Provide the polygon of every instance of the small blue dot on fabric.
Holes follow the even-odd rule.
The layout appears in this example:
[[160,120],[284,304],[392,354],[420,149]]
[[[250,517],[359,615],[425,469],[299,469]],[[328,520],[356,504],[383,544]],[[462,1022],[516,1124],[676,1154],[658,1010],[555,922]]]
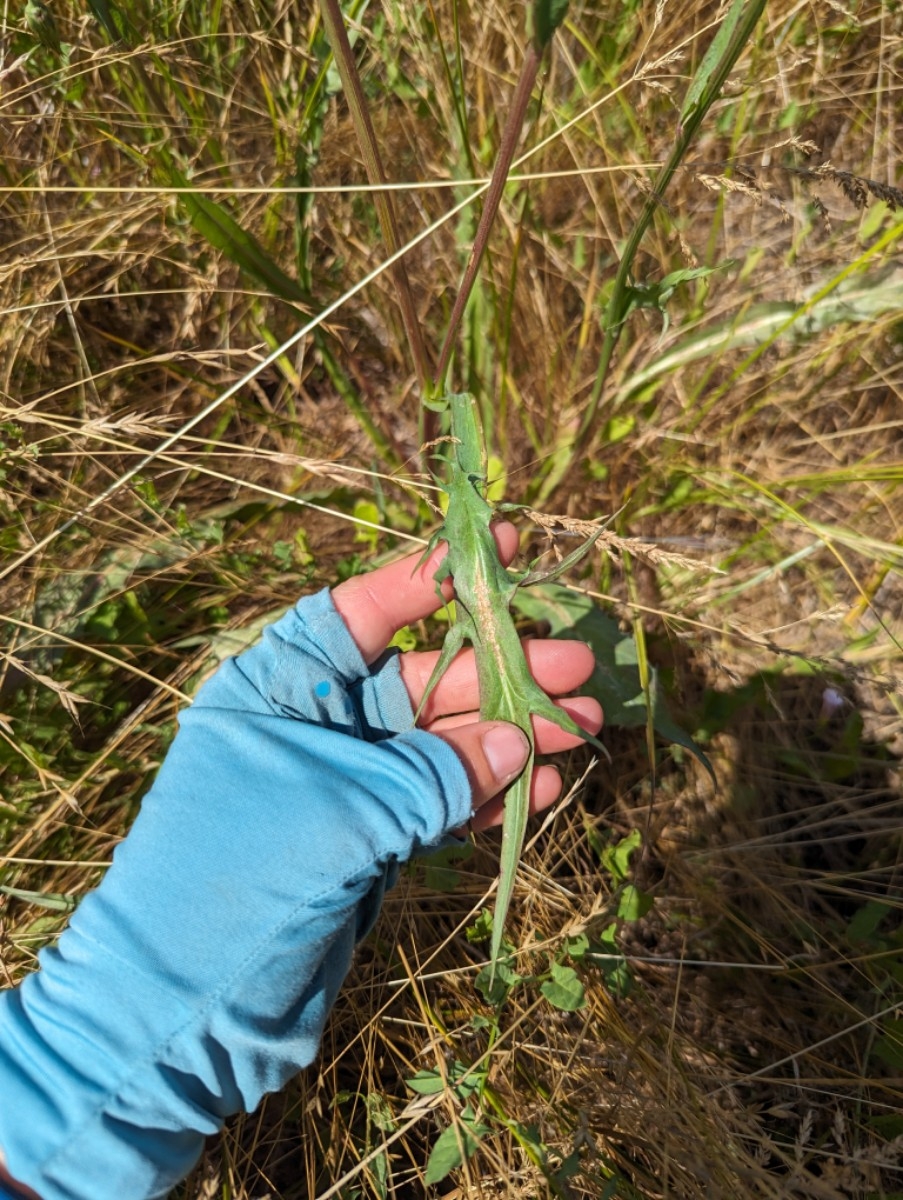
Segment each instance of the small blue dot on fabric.
[[322,681],[317,683],[314,690],[317,696],[323,698],[327,697],[331,691],[331,686],[329,681]]

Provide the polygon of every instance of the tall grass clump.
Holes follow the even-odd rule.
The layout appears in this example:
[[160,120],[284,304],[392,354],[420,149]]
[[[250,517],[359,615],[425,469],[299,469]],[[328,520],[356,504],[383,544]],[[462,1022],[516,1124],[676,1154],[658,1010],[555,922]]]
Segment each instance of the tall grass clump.
[[[525,632],[585,636],[598,652],[612,764],[597,766],[529,837],[509,929],[518,977],[502,1014],[472,986],[485,959],[483,910],[497,871],[498,845],[485,838],[467,858],[412,866],[359,955],[315,1067],[213,1144],[181,1196],[234,1196],[890,1197],[903,1193],[900,881],[901,311],[898,12],[882,3],[801,7],[774,0],[740,38],[736,57],[700,115],[707,54],[737,6],[626,3],[604,12],[573,2],[527,92],[523,126],[451,352],[454,387],[478,395],[499,492],[530,505],[519,519],[527,556],[605,516],[607,550],[571,589],[524,597]],[[0,963],[13,984],[101,875],[167,748],[178,710],[218,659],[241,648],[273,613],[308,591],[425,542],[437,520],[420,450],[441,428],[423,406],[453,314],[528,45],[520,8],[344,3],[341,13],[386,178],[369,183],[342,80],[317,8],[310,4],[30,3],[2,17],[0,516]],[[392,248],[403,254],[408,298],[400,308]],[[439,642],[434,624],[406,631],[405,645]]]

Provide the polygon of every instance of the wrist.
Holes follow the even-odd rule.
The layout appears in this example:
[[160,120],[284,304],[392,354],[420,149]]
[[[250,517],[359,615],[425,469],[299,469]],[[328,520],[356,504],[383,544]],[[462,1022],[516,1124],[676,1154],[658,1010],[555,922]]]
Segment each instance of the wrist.
[[0,1151],[0,1200],[41,1200],[37,1193],[11,1177],[6,1169],[2,1153]]

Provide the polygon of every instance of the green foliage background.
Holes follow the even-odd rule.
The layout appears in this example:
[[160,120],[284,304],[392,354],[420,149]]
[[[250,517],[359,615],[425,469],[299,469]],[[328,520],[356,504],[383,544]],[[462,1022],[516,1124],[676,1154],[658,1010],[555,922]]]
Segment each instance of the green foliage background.
[[[774,0],[650,221],[630,278],[625,326],[579,454],[572,444],[594,394],[619,259],[680,130],[689,82],[716,30],[717,4],[572,4],[530,106],[530,119],[459,341],[454,384],[478,394],[505,494],[574,522],[612,515],[606,556],[582,577],[575,618],[603,652],[611,757],[535,835],[526,857],[502,1015],[473,986],[484,957],[482,910],[498,861],[489,837],[464,861],[415,868],[388,900],[384,922],[362,949],[316,1067],[212,1145],[182,1196],[418,1196],[458,1186],[464,1196],[872,1197],[901,1195],[900,721],[901,471],[900,8],[885,2],[796,6]],[[6,982],[17,980],[102,872],[165,752],[180,708],[205,674],[299,595],[422,544],[435,521],[419,471],[419,394],[388,273],[350,292],[384,262],[379,224],[316,9],[305,2],[29,3],[0,24],[2,307],[0,371],[0,953]],[[430,348],[440,345],[526,42],[520,8],[358,0],[344,7],[396,197],[414,295]],[[533,632],[561,632],[560,604],[524,614]],[[543,525],[525,518],[524,553],[546,547]],[[408,646],[438,642],[439,623],[407,631]],[[440,1184],[433,1154],[441,1144],[456,1174]],[[687,747],[691,738],[712,763],[717,785]]]

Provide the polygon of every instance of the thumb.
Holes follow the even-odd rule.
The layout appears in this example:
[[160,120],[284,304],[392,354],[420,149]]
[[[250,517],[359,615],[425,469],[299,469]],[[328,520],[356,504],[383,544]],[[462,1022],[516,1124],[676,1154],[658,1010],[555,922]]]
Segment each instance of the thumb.
[[477,810],[514,780],[526,766],[530,751],[528,739],[521,729],[515,725],[500,721],[483,721],[434,732],[453,747],[462,761],[471,784],[473,810]]

